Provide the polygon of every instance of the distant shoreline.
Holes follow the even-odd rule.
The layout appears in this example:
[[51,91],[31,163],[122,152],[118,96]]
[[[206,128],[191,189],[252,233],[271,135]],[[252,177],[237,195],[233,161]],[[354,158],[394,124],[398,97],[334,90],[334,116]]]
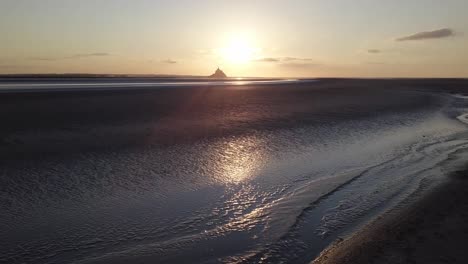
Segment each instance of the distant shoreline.
[[98,74],[76,73],[67,73],[63,74],[0,74],[0,78],[202,78],[207,76],[183,75],[174,75],[152,74]]
[[34,78],[35,79],[51,78],[55,79],[74,78],[80,79],[83,78],[145,78],[168,79],[231,79],[284,79],[287,77],[257,77],[249,76],[251,77],[242,76],[244,77],[236,76],[229,76],[225,78],[214,78],[209,76],[197,75],[188,75],[154,74],[104,74],[70,73],[63,74],[0,74],[0,79]]
[[[177,78],[178,79],[211,79],[215,80],[218,78],[210,78],[209,76],[197,75],[187,75],[165,74],[102,74],[80,73],[65,73],[49,74],[51,73],[44,74],[39,73],[35,74],[0,74],[0,79],[50,79],[62,79],[75,78],[79,79],[84,78],[142,78],[169,79]],[[329,80],[402,80],[467,80],[468,77],[312,77],[314,76],[308,77],[266,77],[244,76],[231,76],[222,79],[257,79],[268,80],[289,79],[293,78],[296,79],[306,79]]]

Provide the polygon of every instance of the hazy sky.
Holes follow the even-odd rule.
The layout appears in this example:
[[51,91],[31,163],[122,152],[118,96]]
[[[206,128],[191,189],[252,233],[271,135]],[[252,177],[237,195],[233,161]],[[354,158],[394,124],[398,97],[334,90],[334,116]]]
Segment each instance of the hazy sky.
[[267,0],[263,1],[181,0],[0,0],[0,73],[137,73],[209,75],[218,65],[231,76],[295,76],[299,77],[332,76],[373,77],[468,77],[468,0]]

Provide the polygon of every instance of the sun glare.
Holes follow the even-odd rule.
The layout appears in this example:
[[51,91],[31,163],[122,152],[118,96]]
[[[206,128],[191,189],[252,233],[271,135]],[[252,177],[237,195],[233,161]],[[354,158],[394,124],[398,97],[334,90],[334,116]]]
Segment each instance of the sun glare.
[[256,51],[249,40],[245,38],[238,37],[230,40],[226,48],[221,49],[221,56],[224,60],[228,62],[237,64],[246,63],[250,61],[254,58],[255,52]]

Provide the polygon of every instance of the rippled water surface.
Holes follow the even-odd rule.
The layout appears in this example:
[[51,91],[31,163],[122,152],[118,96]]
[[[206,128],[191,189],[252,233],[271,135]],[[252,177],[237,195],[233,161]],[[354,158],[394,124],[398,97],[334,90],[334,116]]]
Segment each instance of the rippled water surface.
[[[415,190],[439,179],[467,146],[465,118],[466,97],[452,95],[447,91],[424,90],[424,85],[404,86],[387,81],[363,82],[329,81],[297,82],[288,83],[246,84],[201,87],[204,83],[179,89],[157,85],[158,90],[79,92],[60,92],[35,95],[10,93],[2,104],[2,118],[11,125],[2,130],[0,185],[0,261],[7,263],[242,263],[307,263],[333,240],[407,197]],[[95,87],[89,82],[76,84]]]

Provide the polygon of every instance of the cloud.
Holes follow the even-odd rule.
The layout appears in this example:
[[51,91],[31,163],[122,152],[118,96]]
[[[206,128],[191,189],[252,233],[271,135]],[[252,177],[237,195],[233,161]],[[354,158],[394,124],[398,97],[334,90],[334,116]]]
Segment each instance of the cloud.
[[31,57],[27,58],[30,60],[37,61],[54,61],[70,59],[77,59],[93,57],[100,57],[111,56],[111,54],[102,52],[97,52],[99,53],[91,53],[75,54],[70,56],[64,57]]
[[407,36],[395,39],[397,40],[395,41],[413,41],[418,40],[433,39],[437,39],[450,37],[455,35],[454,31],[452,29],[446,28],[442,28],[444,29],[440,29],[432,31],[426,31],[417,33]]
[[316,63],[298,62],[289,62],[285,63],[281,63],[280,65],[281,67],[294,68],[298,69],[301,68],[312,68],[322,66],[321,64]]
[[376,54],[381,53],[381,50],[375,49],[368,49],[367,52],[372,54]]
[[90,53],[80,54],[76,54],[65,58],[71,59],[80,58],[97,57],[112,56],[108,53],[105,53],[102,52],[98,53]]
[[266,58],[262,58],[254,60],[256,62],[268,62],[272,63],[285,62],[292,62],[297,61],[295,62],[306,61],[312,61],[312,59],[306,58],[288,57],[264,57]]
[[159,61],[162,63],[171,64],[176,64],[177,62],[177,61],[169,59],[165,59],[167,60],[163,60]]
[[287,68],[302,69],[312,68],[314,67],[321,66],[321,64],[315,63],[312,61],[316,61],[310,58],[288,57],[267,57],[263,58],[260,58],[256,60],[253,61],[255,62],[266,63],[273,63],[278,66],[281,67]]
[[303,58],[289,57],[285,57],[284,56],[283,61],[312,61],[312,59],[308,58]]
[[27,59],[35,61],[54,61],[58,60],[58,58],[46,57],[30,57]]
[[256,59],[255,62],[278,62],[282,59],[278,58],[274,58],[269,57],[265,58]]

